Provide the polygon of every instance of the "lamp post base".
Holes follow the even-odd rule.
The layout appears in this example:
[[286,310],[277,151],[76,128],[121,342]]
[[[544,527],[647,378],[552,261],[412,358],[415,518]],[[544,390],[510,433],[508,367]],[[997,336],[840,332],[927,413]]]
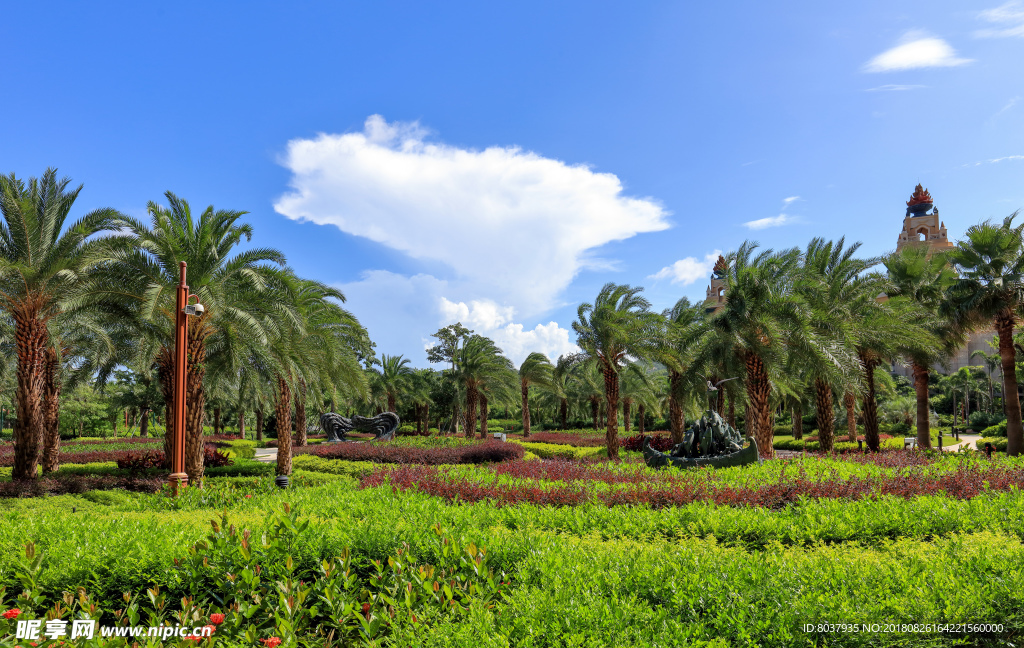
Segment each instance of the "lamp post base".
[[171,487],[173,496],[177,497],[180,487],[188,485],[188,475],[185,473],[173,473],[169,475],[168,483]]
[[277,487],[283,489],[288,487],[289,483],[289,479],[287,475],[280,475],[275,478],[275,483]]

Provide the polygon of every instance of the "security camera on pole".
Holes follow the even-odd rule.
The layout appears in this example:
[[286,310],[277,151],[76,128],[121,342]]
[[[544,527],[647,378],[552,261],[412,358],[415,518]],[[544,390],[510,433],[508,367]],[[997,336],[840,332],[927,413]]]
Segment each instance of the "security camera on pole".
[[172,472],[168,478],[174,497],[178,494],[180,486],[188,484],[188,477],[184,470],[184,441],[187,362],[187,315],[201,316],[205,310],[203,304],[188,305],[190,299],[198,296],[189,294],[189,289],[186,283],[186,264],[183,260],[180,264],[180,281],[177,292],[175,339],[175,359],[173,415],[174,421],[172,452]]

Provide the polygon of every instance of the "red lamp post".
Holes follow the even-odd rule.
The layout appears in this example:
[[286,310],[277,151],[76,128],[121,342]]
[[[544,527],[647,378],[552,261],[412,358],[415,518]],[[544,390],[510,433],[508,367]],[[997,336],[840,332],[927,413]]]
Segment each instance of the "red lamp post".
[[172,449],[172,472],[168,478],[173,494],[177,496],[180,485],[188,485],[188,477],[184,470],[184,443],[186,386],[187,334],[188,315],[201,315],[204,311],[203,305],[188,306],[189,299],[197,295],[190,295],[186,280],[186,262],[182,261],[180,265],[180,280],[177,292],[175,336],[175,346],[174,401],[172,411],[174,426]]

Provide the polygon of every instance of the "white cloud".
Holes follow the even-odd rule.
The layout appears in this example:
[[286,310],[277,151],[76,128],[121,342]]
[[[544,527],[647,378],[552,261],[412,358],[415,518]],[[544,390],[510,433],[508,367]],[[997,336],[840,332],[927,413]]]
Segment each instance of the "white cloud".
[[363,272],[359,280],[338,286],[347,297],[345,305],[369,331],[371,338],[377,345],[377,354],[401,354],[410,359],[414,366],[428,367],[424,351],[437,341],[429,335],[443,326],[459,321],[475,332],[492,338],[509,358],[518,365],[530,352],[539,351],[545,353],[554,361],[559,355],[579,351],[573,341],[576,334],[554,322],[541,323],[530,329],[512,319],[516,313],[512,307],[502,306],[491,300],[473,300],[468,303],[450,301],[443,294],[464,292],[464,286],[425,274],[406,276],[381,270]]
[[881,86],[865,89],[866,92],[905,91],[925,88],[928,86],[922,85],[894,84],[886,84]]
[[596,172],[585,166],[568,164],[513,147],[494,147],[479,151],[426,141],[426,131],[419,124],[387,123],[380,115],[368,117],[362,132],[289,141],[283,164],[292,171],[291,191],[275,202],[275,210],[289,218],[333,225],[350,234],[365,237],[419,259],[442,262],[454,270],[461,293],[446,295],[456,303],[489,298],[525,317],[542,314],[556,305],[558,296],[580,270],[598,262],[591,251],[607,243],[668,228],[667,213],[655,200],[624,196],[622,182],[613,174]]
[[986,38],[1015,37],[1024,37],[1024,6],[1018,1],[1010,1],[998,7],[982,11],[979,15],[979,19],[1000,25],[1000,28],[983,29],[974,32],[975,37]]
[[674,284],[690,285],[696,281],[706,278],[711,272],[717,259],[721,253],[721,250],[715,250],[700,260],[694,257],[687,257],[661,269],[656,273],[647,277],[658,280],[668,278]]
[[775,217],[768,217],[750,221],[743,223],[744,226],[753,230],[758,230],[785,225],[794,222],[794,218],[786,214],[780,214]]
[[979,166],[983,164],[990,163],[999,163],[1005,161],[1013,161],[1024,160],[1024,155],[1012,155],[1008,156],[980,161],[974,163],[962,165],[965,167]]
[[552,321],[546,324],[538,324],[531,330],[526,330],[523,324],[511,322],[514,312],[511,308],[501,306],[489,300],[475,300],[468,304],[462,302],[454,303],[442,296],[439,309],[442,315],[441,323],[445,325],[459,321],[476,333],[490,337],[503,352],[509,358],[518,366],[530,353],[538,351],[544,353],[554,362],[559,355],[575,353],[580,350],[576,344],[570,341],[570,330],[560,327],[558,323]]
[[994,119],[998,117],[1004,113],[1010,110],[1022,99],[1018,96],[1011,99],[998,111],[989,119]]
[[898,45],[876,56],[864,66],[864,72],[887,72],[921,68],[958,66],[971,62],[970,59],[958,58],[954,49],[943,39],[924,35],[922,32],[908,32]]
[[792,203],[801,200],[800,196],[792,196],[783,199],[784,208],[788,207]]

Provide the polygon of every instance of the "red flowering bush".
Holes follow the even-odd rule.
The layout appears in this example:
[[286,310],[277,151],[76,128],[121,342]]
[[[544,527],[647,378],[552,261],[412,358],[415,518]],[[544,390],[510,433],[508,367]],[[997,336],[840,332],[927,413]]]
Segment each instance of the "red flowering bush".
[[[598,502],[611,506],[633,506],[644,505],[659,508],[702,502],[728,506],[753,506],[778,509],[804,498],[857,500],[891,496],[907,499],[924,495],[942,495],[956,499],[968,499],[994,491],[1006,491],[1024,488],[1024,469],[996,465],[987,469],[962,465],[957,470],[942,474],[902,473],[819,480],[809,480],[802,471],[794,476],[782,476],[777,482],[747,486],[733,486],[706,480],[684,480],[667,479],[663,483],[637,475],[624,478],[625,487],[608,491],[594,491],[579,483],[521,484],[482,483],[468,478],[450,477],[433,466],[402,466],[378,469],[361,480],[363,488],[390,484],[395,490],[415,490],[451,501],[466,503],[488,500],[498,505],[527,504],[562,506]],[[585,471],[589,468],[559,461],[559,465],[544,467],[564,474]],[[542,478],[551,479],[554,474],[548,473]],[[571,478],[560,481],[575,481]]]
[[[119,468],[135,471],[162,468],[164,461],[164,452],[150,452],[148,453],[118,453],[121,455],[116,460]],[[204,467],[213,467],[227,466],[233,464],[229,456],[219,451],[215,445],[207,442],[204,446]]]
[[210,620],[213,624],[217,625],[222,624],[225,618],[225,615],[220,613],[215,613],[210,615]]
[[365,461],[386,464],[414,464],[433,465],[456,464],[475,464],[510,461],[524,458],[524,449],[519,444],[488,441],[465,446],[436,448],[401,446],[386,443],[340,443],[297,449],[294,454],[311,454],[330,459],[340,459],[350,461]]
[[16,618],[21,612],[21,610],[17,608],[14,608],[4,611],[2,615],[5,619],[11,620]]
[[101,475],[62,475],[55,477],[45,477],[33,480],[19,480],[7,482],[0,482],[0,498],[33,497],[48,495],[77,494],[92,490],[121,490],[150,493],[159,491],[165,483],[165,478],[156,477]]
[[[648,437],[651,439],[650,444],[652,448],[661,452],[668,452],[674,445],[671,438],[656,435]],[[625,439],[621,442],[621,449],[629,451],[638,451],[642,450],[643,436],[639,434]]]

